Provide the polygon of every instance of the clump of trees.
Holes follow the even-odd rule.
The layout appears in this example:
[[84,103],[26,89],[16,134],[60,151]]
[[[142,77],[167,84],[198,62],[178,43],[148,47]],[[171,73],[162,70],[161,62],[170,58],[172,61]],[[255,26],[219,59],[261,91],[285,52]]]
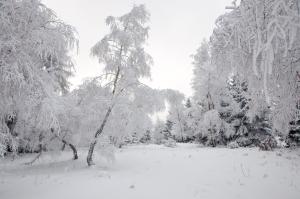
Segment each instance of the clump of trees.
[[73,159],[78,159],[77,146],[90,146],[87,158],[88,165],[92,165],[94,148],[99,140],[99,147],[122,146],[129,137],[148,143],[152,125],[151,114],[164,109],[164,100],[161,96],[160,91],[149,87],[140,82],[140,78],[150,78],[150,68],[153,62],[150,55],[145,52],[144,45],[148,36],[149,27],[146,25],[149,19],[149,14],[143,5],[133,7],[129,13],[119,17],[107,17],[106,23],[109,27],[109,33],[91,49],[91,55],[99,59],[99,63],[104,64],[103,75],[86,80],[79,88],[70,92],[68,78],[74,73],[74,65],[70,56],[70,52],[76,50],[78,41],[75,29],[57,18],[54,12],[37,0],[5,1],[0,1],[0,44],[0,155],[2,156],[10,152],[16,153],[28,153],[37,152],[38,155],[31,163],[38,159],[44,150],[63,150],[68,146],[73,152]]
[[[181,112],[188,111],[181,121],[190,125],[187,129],[191,129],[196,140],[207,145],[215,146],[219,144],[224,145],[234,142],[240,146],[248,146],[252,145],[259,146],[263,149],[269,149],[275,146],[275,140],[278,136],[286,141],[288,145],[299,144],[299,126],[300,116],[299,112],[300,80],[299,74],[300,68],[300,16],[299,12],[300,8],[299,1],[293,0],[243,0],[238,6],[235,0],[232,6],[227,8],[231,10],[217,19],[215,28],[209,40],[203,41],[193,58],[194,71],[193,88],[195,92],[190,105]],[[172,121],[178,124],[182,122]]]
[[[0,6],[0,157],[10,153],[18,154],[35,152],[39,154],[31,163],[38,159],[44,150],[63,150],[68,146],[73,152],[73,159],[78,159],[77,146],[89,146],[87,161],[89,166],[94,164],[93,157],[96,146],[111,155],[111,146],[121,147],[129,143],[156,143],[174,147],[177,142],[197,142],[209,146],[227,145],[231,147],[246,146],[258,146],[264,150],[270,150],[282,139],[291,147],[300,143],[300,5],[298,0],[242,0],[238,6],[234,0],[229,12],[219,17],[216,22],[216,26],[208,42],[204,40],[193,56],[194,76],[192,82],[194,93],[188,100],[182,93],[171,89],[161,90],[153,89],[142,83],[141,78],[151,78],[152,57],[144,50],[149,30],[148,23],[150,15],[144,5],[133,6],[130,12],[119,17],[107,17],[106,23],[110,31],[92,47],[91,54],[104,66],[103,75],[88,79],[75,90],[70,91],[68,78],[73,75],[74,67],[70,52],[75,51],[78,45],[76,30],[58,18],[53,11],[37,0],[1,0]],[[165,122],[159,121],[154,125],[150,116],[166,108],[164,103],[168,104],[169,113]]]
[[73,74],[73,62],[68,52],[76,48],[78,42],[75,29],[57,18],[54,12],[37,0],[7,1],[5,0],[0,2],[0,24],[1,28],[0,35],[0,130],[0,155],[4,155],[7,152],[28,152],[37,151],[41,153],[50,142],[58,141],[63,142],[70,146],[72,145],[69,141],[62,136],[62,132],[63,114],[69,114],[60,108],[65,103],[63,96],[69,88],[68,78]]

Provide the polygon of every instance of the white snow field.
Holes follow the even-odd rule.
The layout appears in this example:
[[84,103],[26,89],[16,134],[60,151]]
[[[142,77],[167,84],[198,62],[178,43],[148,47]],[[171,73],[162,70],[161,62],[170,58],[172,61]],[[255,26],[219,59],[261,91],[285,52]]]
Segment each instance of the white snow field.
[[151,145],[129,146],[117,151],[114,163],[98,158],[97,166],[87,168],[85,160],[86,154],[85,150],[80,151],[80,160],[76,161],[69,160],[72,156],[70,152],[65,152],[58,154],[44,154],[41,159],[32,165],[24,165],[24,162],[31,160],[34,156],[21,157],[13,161],[6,159],[0,161],[0,199],[132,199],[188,199],[192,198],[207,199],[233,199],[237,198],[248,199],[300,199],[300,151],[278,150],[270,152],[260,151],[256,148],[238,149],[214,148],[201,148],[191,144],[184,144],[173,148],[168,148],[163,146]]

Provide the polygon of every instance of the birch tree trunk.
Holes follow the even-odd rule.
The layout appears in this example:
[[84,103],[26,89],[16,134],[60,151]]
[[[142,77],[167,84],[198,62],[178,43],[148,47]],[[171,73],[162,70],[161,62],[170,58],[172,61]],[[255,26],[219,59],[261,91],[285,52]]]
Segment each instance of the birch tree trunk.
[[112,109],[112,107],[110,106],[107,111],[105,116],[100,127],[97,131],[94,137],[94,139],[90,145],[87,158],[87,162],[88,166],[94,165],[93,159],[93,155],[94,149],[97,143],[97,139],[103,132],[104,128],[111,113]]
[[[111,113],[113,106],[114,105],[110,105],[101,124],[100,128],[96,131],[94,138],[90,145],[87,157],[87,162],[88,166],[90,166],[94,165],[93,158],[94,149],[97,143],[97,139],[103,132],[105,126]],[[113,86],[112,97],[112,101],[114,100],[115,92],[116,94],[117,84],[120,74],[120,67],[118,67],[116,76],[114,80]],[[121,46],[120,51],[120,60],[122,56],[123,46]]]

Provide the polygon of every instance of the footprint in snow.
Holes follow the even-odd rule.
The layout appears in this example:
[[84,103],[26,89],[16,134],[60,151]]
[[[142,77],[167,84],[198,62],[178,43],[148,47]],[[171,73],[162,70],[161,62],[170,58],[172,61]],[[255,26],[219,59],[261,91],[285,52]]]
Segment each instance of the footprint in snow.
[[264,174],[263,177],[263,178],[267,178],[268,176],[268,174]]
[[244,186],[245,185],[239,178],[238,182],[240,186]]
[[287,156],[286,159],[290,160],[294,159],[290,156]]
[[262,166],[264,166],[269,162],[265,161],[259,164]]
[[130,185],[129,187],[130,189],[134,189],[135,187],[135,185]]

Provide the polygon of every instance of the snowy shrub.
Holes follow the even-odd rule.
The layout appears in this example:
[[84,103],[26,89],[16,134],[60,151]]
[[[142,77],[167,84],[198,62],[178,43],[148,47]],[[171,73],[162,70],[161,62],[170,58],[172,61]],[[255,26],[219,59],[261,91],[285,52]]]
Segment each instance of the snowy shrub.
[[5,134],[0,133],[0,157],[3,157],[5,154],[7,150],[7,139],[5,135]]
[[277,143],[275,139],[273,138],[275,137],[270,136],[268,137],[259,144],[260,151],[261,150],[268,151],[272,150],[277,147]]
[[140,138],[140,142],[143,143],[150,143],[152,141],[152,137],[151,132],[150,130],[146,130],[146,131],[142,137]]
[[235,141],[231,141],[233,142],[229,142],[227,145],[228,147],[232,149],[239,148],[239,144]]
[[254,144],[253,140],[246,137],[241,137],[237,139],[236,140],[236,141],[240,147],[248,147],[253,145]]
[[164,146],[174,148],[172,147],[176,147],[176,141],[173,139],[168,139],[163,141]]
[[288,146],[298,146],[296,145],[300,146],[300,101],[299,103],[298,109],[299,113],[299,117],[298,115],[299,118],[296,118],[295,121],[290,122],[290,130],[286,141]]
[[207,141],[206,142],[207,145],[212,146],[216,146],[220,140],[220,133],[223,129],[222,121],[217,110],[210,110],[212,111],[208,111],[204,114],[203,119],[200,124],[201,131],[202,137],[206,137]]
[[191,105],[192,107],[191,101],[188,99],[186,104],[182,103],[184,102],[184,95],[181,93],[177,91],[169,89],[165,89],[167,90],[164,90],[164,95],[166,96],[166,100],[169,106],[168,110],[169,114],[167,118],[166,127],[166,128],[177,142],[188,142],[192,140],[193,138],[193,132],[192,127],[193,119],[192,110]]
[[281,148],[287,147],[288,146],[286,141],[280,136],[276,136],[275,138],[276,142],[276,145]]
[[101,140],[100,139],[97,147],[97,151],[98,159],[100,160],[104,160],[108,162],[109,163],[113,163],[115,160],[115,149],[114,145],[111,144],[110,141],[109,137],[105,136],[103,136]]
[[155,127],[153,133],[153,140],[155,144],[163,144],[166,140],[171,139],[172,136],[168,128],[168,123],[166,124],[162,121],[159,120],[155,125]]

